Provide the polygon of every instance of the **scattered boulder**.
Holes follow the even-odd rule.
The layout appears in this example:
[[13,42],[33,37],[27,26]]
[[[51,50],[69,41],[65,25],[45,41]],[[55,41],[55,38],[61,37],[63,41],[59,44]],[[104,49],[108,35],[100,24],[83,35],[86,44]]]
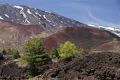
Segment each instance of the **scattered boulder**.
[[2,53],[0,53],[0,60],[4,60],[5,59]]

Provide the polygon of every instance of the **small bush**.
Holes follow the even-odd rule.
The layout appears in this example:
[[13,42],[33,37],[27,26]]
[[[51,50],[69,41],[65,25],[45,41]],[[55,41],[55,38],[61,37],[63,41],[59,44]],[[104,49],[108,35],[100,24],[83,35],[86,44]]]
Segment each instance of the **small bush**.
[[66,42],[65,43],[60,45],[59,50],[59,55],[61,59],[65,59],[76,55],[78,53],[77,46],[76,48],[75,44],[72,43],[68,41]]
[[52,61],[54,61],[58,60],[60,56],[59,55],[58,49],[53,49],[50,53],[49,55]]
[[14,59],[16,59],[20,58],[19,51],[17,49],[13,48],[9,48],[9,49],[6,50],[8,51],[3,51],[6,53],[13,56]]

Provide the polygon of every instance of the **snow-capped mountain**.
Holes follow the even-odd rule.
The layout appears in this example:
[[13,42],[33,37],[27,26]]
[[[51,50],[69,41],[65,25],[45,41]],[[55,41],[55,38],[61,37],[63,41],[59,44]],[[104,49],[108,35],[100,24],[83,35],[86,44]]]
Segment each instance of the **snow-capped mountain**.
[[119,38],[120,36],[120,29],[119,29],[115,27],[105,26],[98,25],[88,24],[88,26],[94,27],[102,29],[109,31],[114,34],[118,36]]
[[53,12],[50,12],[34,8],[26,7],[28,6],[18,5],[2,4],[0,6],[0,20],[8,21],[16,23],[18,23],[26,25],[43,25],[45,29],[50,30],[56,29],[60,29],[62,27],[68,27],[77,26],[81,26],[82,24],[82,26],[86,25],[72,19],[67,18],[63,16],[61,16]]
[[[48,30],[49,31],[55,31],[61,29],[63,27],[73,27],[86,26],[88,26],[84,24],[72,19],[67,18],[63,16],[56,14],[58,13],[50,12],[43,10],[38,9],[25,6],[21,5],[16,5],[4,4],[0,4],[0,20],[2,20],[10,22],[22,24],[27,25],[42,25],[44,29]],[[87,25],[89,26],[101,28],[105,30],[109,31],[115,34],[120,37],[120,30],[116,28],[112,27],[108,27],[93,25],[89,24],[91,25]]]

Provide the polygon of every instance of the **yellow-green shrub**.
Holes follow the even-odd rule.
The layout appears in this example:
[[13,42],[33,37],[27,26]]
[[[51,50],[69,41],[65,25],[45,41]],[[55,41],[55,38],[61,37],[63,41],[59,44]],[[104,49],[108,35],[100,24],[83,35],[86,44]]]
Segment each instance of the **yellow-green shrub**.
[[78,53],[77,46],[76,48],[75,44],[71,43],[70,41],[66,41],[65,43],[60,45],[59,50],[59,54],[60,58],[64,59],[67,58],[71,57],[77,54]]

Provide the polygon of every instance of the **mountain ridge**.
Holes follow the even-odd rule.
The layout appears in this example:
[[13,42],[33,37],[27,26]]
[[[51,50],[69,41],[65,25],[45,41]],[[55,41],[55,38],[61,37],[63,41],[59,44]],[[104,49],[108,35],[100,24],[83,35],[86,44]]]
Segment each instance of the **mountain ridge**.
[[21,5],[16,5],[4,4],[0,4],[0,19],[6,21],[8,21],[21,24],[28,25],[43,25],[43,28],[47,30],[52,30],[50,31],[61,29],[63,27],[67,27],[80,26],[82,25],[83,26],[85,25],[86,27],[86,25],[75,20],[67,18],[58,14],[51,12],[45,11],[38,9],[25,6]]
[[51,12],[39,9],[26,6],[22,5],[8,4],[0,4],[0,20],[2,20],[15,23],[26,25],[38,25],[42,26],[45,30],[51,32],[55,32],[60,30],[65,27],[78,27],[82,26],[87,27],[87,26],[91,27],[95,27],[109,31],[120,37],[120,29],[117,29],[113,27],[108,27],[96,25],[90,24],[85,24],[80,22],[73,19],[67,18],[58,14],[54,12]]
[[88,26],[89,26],[101,29],[108,31],[118,36],[119,38],[120,36],[120,29],[114,27],[106,26],[96,25],[92,24],[88,24]]

